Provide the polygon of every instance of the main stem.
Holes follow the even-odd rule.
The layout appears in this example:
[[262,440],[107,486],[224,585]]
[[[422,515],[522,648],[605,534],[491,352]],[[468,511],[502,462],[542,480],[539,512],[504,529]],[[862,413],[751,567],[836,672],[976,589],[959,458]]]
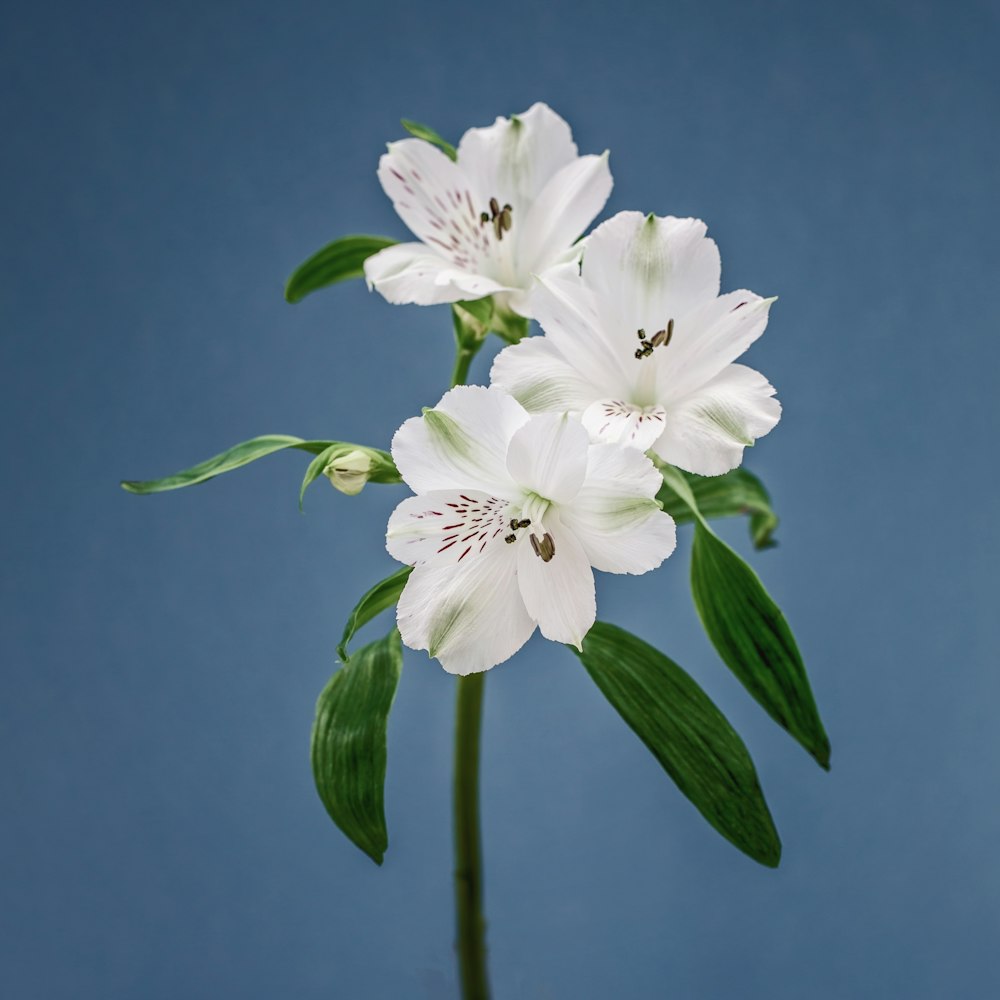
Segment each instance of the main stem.
[[454,774],[454,799],[455,889],[457,925],[457,947],[463,1000],[489,1000],[486,956],[485,923],[482,911],[482,871],[479,805],[479,775],[480,737],[485,673],[477,673],[457,678]]
[[[456,699],[453,804],[454,818],[455,890],[457,933],[456,947],[463,1000],[489,1000],[485,932],[486,927],[482,905],[483,889],[479,803],[479,770],[482,709],[485,674],[477,673],[458,677]],[[465,383],[471,361],[483,343],[456,338],[456,354],[451,386]]]

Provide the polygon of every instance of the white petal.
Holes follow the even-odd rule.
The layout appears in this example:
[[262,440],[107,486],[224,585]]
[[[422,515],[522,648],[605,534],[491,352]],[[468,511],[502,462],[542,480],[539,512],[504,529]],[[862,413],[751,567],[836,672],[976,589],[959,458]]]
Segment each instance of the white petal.
[[565,414],[548,413],[533,416],[513,434],[507,453],[507,468],[511,477],[520,487],[554,503],[564,503],[573,499],[583,483],[586,470],[589,437],[582,424]]
[[507,445],[517,429],[529,419],[527,412],[511,397],[499,389],[474,386],[459,386],[447,392],[434,409],[404,422],[392,440],[392,455],[403,479],[417,494],[435,490],[481,490],[493,496],[506,497],[514,495],[515,490],[506,465]]
[[589,236],[583,262],[582,280],[595,293],[604,327],[630,355],[635,348],[636,331],[643,328],[650,334],[665,327],[669,321],[716,297],[719,291],[721,268],[717,246],[706,235],[706,226],[700,220],[650,216],[635,212],[622,212],[602,224]]
[[500,387],[510,394],[529,412],[548,412],[583,411],[600,391],[586,380],[547,337],[530,337],[501,351],[494,360],[490,375],[491,383]]
[[547,563],[535,554],[527,539],[520,540],[516,546],[518,562],[518,585],[528,613],[536,620],[543,635],[550,640],[571,644],[579,649],[586,634],[596,619],[596,599],[592,568],[583,548],[572,532],[557,523],[558,519],[554,517],[551,532],[556,552]]
[[397,607],[397,622],[403,642],[411,648],[427,650],[450,673],[463,674],[483,671],[509,658],[525,643],[535,629],[535,623],[526,611],[517,582],[517,546],[501,544],[476,557],[472,553],[460,563],[427,563],[416,566],[406,583]]
[[601,399],[591,404],[582,414],[582,422],[593,440],[609,443],[617,443],[644,452],[659,438],[665,428],[665,409],[658,405],[639,407],[621,400]]
[[458,164],[471,181],[484,205],[492,197],[512,205],[516,225],[551,178],[562,168],[576,159],[578,152],[568,124],[543,103],[536,103],[528,111],[507,119],[499,116],[491,127],[471,129],[464,134],[458,146]]
[[692,394],[668,406],[665,432],[654,445],[654,450],[665,460],[693,473],[711,476],[723,474],[737,467],[741,462],[744,448],[771,430],[779,420],[781,409],[779,402],[773,397],[775,390],[759,372],[734,363]]
[[654,497],[663,481],[648,458],[638,450],[612,445],[601,444],[591,446],[584,486],[571,505],[560,509],[561,522],[574,533],[593,567],[606,572],[641,574],[657,567],[673,551],[676,541],[674,520],[661,510]]
[[626,369],[626,364],[636,364],[633,354],[623,350],[608,337],[598,314],[598,306],[591,291],[571,267],[558,268],[538,278],[530,296],[530,312],[545,332],[546,337],[577,370],[583,379],[604,390],[601,394],[630,395],[634,377],[632,368]]
[[476,490],[433,491],[405,499],[395,509],[389,519],[386,537],[386,548],[395,559],[411,566],[427,562],[456,564],[468,559],[483,556],[491,545],[504,544],[504,536],[509,533],[507,512],[510,502]]
[[364,263],[365,276],[369,287],[379,292],[388,302],[427,305],[479,298],[505,290],[504,286],[483,275],[456,269],[455,264],[421,243],[406,243],[389,247],[368,258]]
[[455,270],[482,274],[492,253],[488,227],[481,226],[480,213],[483,208],[462,171],[445,154],[429,143],[418,139],[407,139],[391,144],[379,161],[378,176],[383,188],[404,222],[419,239],[438,254]]
[[748,290],[738,290],[719,297],[690,311],[676,320],[670,344],[653,352],[657,367],[657,397],[664,402],[684,396],[698,389],[742,355],[755,340],[760,337],[767,325],[769,310],[775,299],[764,299]]
[[520,224],[518,234],[518,253],[520,266],[530,273],[540,273],[556,262],[585,230],[599,213],[609,197],[613,183],[608,164],[608,153],[598,156],[583,156],[571,162],[550,179]]

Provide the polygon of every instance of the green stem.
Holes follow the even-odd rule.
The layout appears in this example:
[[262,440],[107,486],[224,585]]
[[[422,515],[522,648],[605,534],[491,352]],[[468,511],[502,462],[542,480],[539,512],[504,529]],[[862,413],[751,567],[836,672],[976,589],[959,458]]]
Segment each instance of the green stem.
[[454,774],[454,799],[455,884],[457,925],[457,947],[462,1000],[489,1000],[489,988],[487,972],[485,932],[486,926],[482,911],[482,871],[479,805],[479,767],[482,708],[485,673],[475,673],[457,678]]
[[[482,869],[479,806],[479,769],[482,708],[485,674],[478,673],[458,677],[456,696],[453,803],[454,819],[455,889],[458,961],[463,1000],[489,1000],[485,932],[486,927],[482,909]],[[451,387],[465,383],[470,364],[482,345],[482,341],[459,337],[456,327],[456,355]]]
[[459,344],[456,348],[456,354],[451,383],[453,387],[465,383],[468,376],[468,372],[471,362],[477,353],[481,345],[481,341],[472,346]]

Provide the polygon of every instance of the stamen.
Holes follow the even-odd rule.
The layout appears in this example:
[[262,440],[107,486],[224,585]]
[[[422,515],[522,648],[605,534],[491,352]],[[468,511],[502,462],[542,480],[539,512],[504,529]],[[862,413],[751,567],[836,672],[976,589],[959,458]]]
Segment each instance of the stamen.
[[512,206],[508,203],[501,208],[497,197],[491,197],[489,201],[489,212],[481,212],[479,217],[481,226],[491,224],[498,241],[502,241],[504,232],[512,229]]
[[505,536],[504,540],[507,544],[511,544],[515,542],[517,537],[514,533]]
[[637,332],[638,339],[642,342],[641,347],[634,352],[634,357],[640,360],[651,355],[654,348],[669,345],[673,334],[675,320],[671,318],[664,329],[659,330],[647,341],[644,329],[640,328]]
[[549,562],[553,557],[555,553],[555,547],[552,535],[546,532],[541,542],[538,541],[535,535],[530,535],[531,544],[536,555],[544,562]]
[[518,522],[517,527],[520,528],[524,528],[529,527],[531,523],[530,519],[523,519]]

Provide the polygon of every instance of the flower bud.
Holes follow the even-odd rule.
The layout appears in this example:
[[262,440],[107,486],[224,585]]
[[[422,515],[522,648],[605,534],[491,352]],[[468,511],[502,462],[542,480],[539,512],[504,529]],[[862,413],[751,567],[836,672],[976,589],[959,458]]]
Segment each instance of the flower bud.
[[324,470],[324,474],[335,488],[345,494],[351,496],[358,494],[369,480],[372,469],[372,459],[366,451],[359,449],[353,449],[341,455],[333,457]]

